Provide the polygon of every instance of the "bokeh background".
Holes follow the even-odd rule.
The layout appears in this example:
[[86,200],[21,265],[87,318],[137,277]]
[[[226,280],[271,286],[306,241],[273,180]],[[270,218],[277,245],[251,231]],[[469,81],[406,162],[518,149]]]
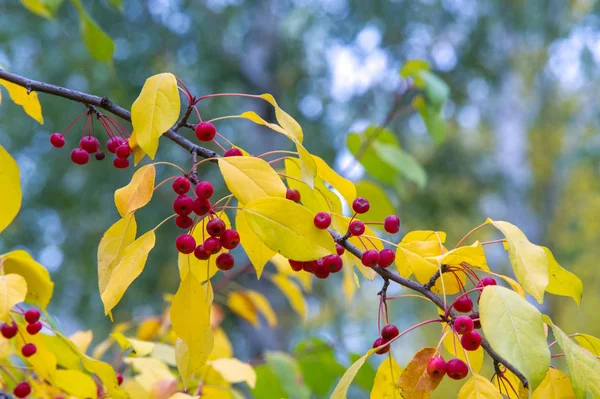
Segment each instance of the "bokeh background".
[[[561,265],[577,274],[586,284],[580,309],[571,299],[549,296],[542,308],[569,332],[600,333],[599,221],[600,213],[600,118],[600,8],[595,0],[500,1],[452,0],[387,1],[317,0],[124,0],[122,14],[103,1],[84,1],[87,10],[116,43],[115,58],[111,65],[94,61],[81,41],[77,13],[68,3],[61,7],[54,22],[30,14],[17,0],[0,0],[0,64],[20,75],[104,96],[129,109],[147,76],[164,71],[174,72],[198,95],[218,92],[271,93],[304,127],[306,147],[354,179],[370,179],[346,148],[347,134],[383,121],[403,83],[398,71],[408,59],[425,59],[452,89],[443,111],[448,136],[442,145],[434,145],[418,112],[397,119],[389,126],[406,151],[419,160],[429,177],[424,189],[400,178],[386,190],[402,220],[404,232],[416,229],[446,230],[450,245],[487,217],[516,223],[534,242],[550,247]],[[112,327],[103,310],[97,288],[96,251],[101,235],[118,216],[112,201],[113,191],[127,183],[133,170],[117,171],[106,160],[79,167],[70,163],[68,147],[75,147],[81,125],[76,125],[65,149],[55,150],[48,144],[48,134],[65,129],[84,106],[41,94],[45,125],[39,126],[6,98],[0,107],[0,142],[16,157],[22,172],[24,203],[20,215],[0,239],[0,253],[24,247],[49,269],[56,284],[51,310],[66,333],[92,327],[99,341]],[[241,359],[257,359],[265,349],[290,350],[302,339],[315,336],[334,345],[339,362],[347,366],[347,352],[364,353],[376,336],[377,283],[365,282],[351,303],[344,298],[339,277],[316,283],[308,299],[309,315],[304,324],[270,283],[245,274],[236,282],[268,294],[279,315],[278,329],[256,328],[228,313],[224,325]],[[116,309],[117,321],[160,313],[164,294],[175,292],[179,279],[172,239],[177,233],[174,225],[159,232],[159,240],[147,266]],[[219,131],[253,154],[290,145],[282,138],[242,120],[219,123]],[[267,118],[273,117],[267,104],[226,98],[201,102],[202,116],[210,118],[253,110]],[[390,303],[391,318],[401,329],[432,315],[433,309],[421,301],[403,299]],[[403,366],[418,348],[438,342],[439,326],[408,335],[391,350]],[[140,215],[140,230],[150,228],[170,214],[172,195],[165,189]],[[158,157],[189,166],[183,150],[164,139]],[[509,272],[508,260],[502,248],[488,248],[493,270]],[[202,169],[203,177],[220,181],[215,167]],[[476,238],[500,238],[491,227]],[[455,389],[454,383],[445,382],[440,398]],[[352,397],[366,397],[367,393],[357,388]],[[395,286],[389,294],[402,292]]]

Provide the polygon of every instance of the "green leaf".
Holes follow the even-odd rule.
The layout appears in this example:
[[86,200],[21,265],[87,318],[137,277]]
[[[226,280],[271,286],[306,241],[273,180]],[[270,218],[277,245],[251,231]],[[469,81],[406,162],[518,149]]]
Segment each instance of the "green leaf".
[[426,184],[427,180],[427,176],[425,171],[416,159],[396,146],[383,144],[376,141],[372,144],[375,151],[381,159],[408,179],[416,183],[418,187],[422,189]]
[[436,145],[440,145],[444,140],[446,136],[446,123],[442,117],[441,112],[441,108],[426,103],[420,95],[414,99],[413,106],[418,110],[426,126],[428,132]]
[[408,60],[403,66],[400,72],[400,75],[405,78],[412,77],[418,77],[422,71],[427,71],[430,69],[430,65],[428,61],[419,59],[412,60]]
[[265,352],[265,359],[269,368],[276,376],[282,388],[286,393],[285,397],[292,399],[297,399],[310,398],[311,394],[310,389],[305,385],[300,367],[297,361],[292,357],[284,352],[270,351]]
[[[363,133],[350,133],[347,138],[347,146],[349,150],[355,157],[359,158],[360,163],[370,175],[379,181],[389,185],[394,185],[398,183],[399,178],[399,174],[397,170],[379,157],[379,156],[372,146],[372,142],[376,141],[383,144],[387,144],[399,147],[399,144],[394,134],[389,130],[382,127],[371,125]],[[375,135],[376,139],[370,138]]]
[[267,364],[256,366],[255,370],[257,378],[256,387],[250,391],[255,399],[262,399],[283,398],[287,397],[287,393],[284,390],[277,376]]
[[71,0],[71,1],[79,13],[82,38],[86,46],[94,58],[100,61],[108,63],[112,61],[114,50],[114,44],[112,40],[94,21],[86,12],[80,0]]
[[575,338],[576,340],[582,348],[586,349],[596,356],[600,356],[600,339],[590,335],[586,334],[579,333]]
[[489,286],[484,289],[480,299],[479,310],[483,332],[492,348],[524,374],[528,380],[532,391],[542,382],[550,365],[550,354],[547,344],[541,314],[536,308],[512,290],[498,286]]
[[316,396],[325,396],[330,390],[336,379],[342,376],[345,370],[343,366],[337,362],[333,349],[330,345],[323,341],[318,339],[312,338],[300,342],[295,349],[294,354],[298,361],[306,384]]
[[[373,383],[376,376],[376,371],[370,363],[365,363],[360,369],[356,375],[354,379],[354,385],[358,386],[367,391],[371,389]],[[349,356],[351,362],[355,362],[362,357],[355,353],[351,353]]]
[[443,105],[449,96],[450,90],[447,84],[443,80],[433,73],[426,71],[421,71],[420,76],[424,82],[424,92],[426,96],[427,103],[435,108],[439,110]]
[[[384,189],[374,182],[366,180],[362,180],[356,183],[357,195],[368,199],[372,203],[377,205],[370,208],[368,212],[357,216],[360,220],[367,221],[383,221],[387,216],[395,213],[395,209],[390,200],[390,196]],[[383,228],[383,225],[373,225],[370,227]]]

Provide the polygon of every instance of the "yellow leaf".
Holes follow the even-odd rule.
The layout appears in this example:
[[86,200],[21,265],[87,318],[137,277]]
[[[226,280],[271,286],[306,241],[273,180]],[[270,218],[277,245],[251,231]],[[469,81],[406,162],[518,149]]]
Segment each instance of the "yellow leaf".
[[485,253],[481,244],[477,241],[470,246],[464,246],[454,249],[443,254],[429,259],[438,261],[439,263],[454,266],[458,266],[465,263],[471,266],[474,266],[486,271],[490,270],[486,261]]
[[9,275],[0,276],[0,319],[6,322],[10,322],[10,310],[17,304],[24,301],[27,293],[27,284],[25,279],[21,276],[17,274],[7,274]]
[[342,288],[347,302],[350,302],[353,298],[359,286],[357,283],[358,279],[354,270],[353,261],[348,261],[348,257],[353,255],[348,255],[345,253],[341,256],[344,262]]
[[137,135],[135,131],[133,131],[130,136],[129,139],[129,145],[133,152],[134,158],[134,166],[137,166],[139,163],[144,157],[146,155],[139,145],[137,139]]
[[85,354],[87,350],[93,339],[93,333],[91,329],[86,331],[78,331],[69,337],[71,341],[77,348],[80,352]]
[[462,387],[458,394],[458,399],[502,399],[503,397],[498,391],[496,387],[486,378],[478,374],[474,374]]
[[46,1],[40,0],[21,0],[22,5],[33,13],[37,15],[51,20],[54,19],[53,11],[46,5]]
[[4,86],[9,93],[10,97],[15,104],[22,106],[26,113],[40,124],[44,124],[41,106],[39,101],[37,92],[33,91],[28,93],[26,88],[5,80],[0,79],[0,85]]
[[320,157],[313,155],[313,158],[317,166],[317,175],[336,189],[349,205],[351,205],[353,201],[357,196],[357,190],[354,184],[349,180],[344,178],[337,173]]
[[255,327],[259,326],[257,310],[255,306],[248,296],[244,293],[238,292],[231,292],[228,297],[227,302],[227,306],[236,314],[247,321]]
[[[458,358],[466,363],[471,365],[473,372],[478,373],[481,369],[483,363],[484,355],[483,348],[479,347],[476,351],[465,351],[462,346],[460,340],[456,333],[455,333],[447,328],[443,331],[451,331],[444,337],[443,344],[445,349],[454,357]],[[468,355],[468,361],[466,360]]]
[[22,250],[16,250],[0,256],[0,260],[3,264],[5,274],[18,274],[25,278],[27,285],[27,294],[25,301],[33,305],[39,306],[41,309],[45,310],[52,296],[54,285],[50,278],[49,273],[45,267],[38,263],[26,252]]
[[302,287],[304,291],[309,292],[312,290],[312,279],[313,275],[309,273],[305,272],[294,272],[290,267],[288,259],[279,254],[275,254],[270,260],[276,267],[280,275],[287,277],[291,277],[299,282]]
[[253,368],[248,364],[240,361],[234,358],[229,359],[223,358],[211,362],[211,366],[218,372],[219,372],[226,381],[232,383],[236,383],[245,382],[252,390],[256,384],[256,374]]
[[100,242],[97,253],[98,263],[98,279],[100,292],[104,291],[109,280],[113,269],[119,262],[125,248],[131,244],[135,239],[137,228],[137,224],[133,213],[126,215],[111,226],[104,234]]
[[532,295],[539,303],[542,303],[544,294],[549,282],[549,264],[547,255],[543,248],[530,242],[521,230],[515,226],[507,222],[487,219],[486,223],[492,224],[502,232],[506,238],[507,242],[506,246],[509,253],[509,258],[518,281],[528,293]]
[[253,157],[228,157],[219,159],[219,167],[229,191],[236,197],[241,204],[246,204],[256,199],[266,197],[274,197],[285,198],[286,188],[278,174],[267,162],[259,158]]
[[20,173],[19,168],[16,162],[6,150],[0,144],[0,192],[4,193],[0,197],[0,233],[11,223],[18,213],[21,206],[22,199],[22,195],[20,183]]
[[300,261],[310,261],[335,253],[335,244],[332,237],[327,231],[316,228],[314,224],[315,213],[300,205],[283,198],[260,198],[249,203],[243,208],[243,212],[246,216],[250,226],[260,239],[270,248],[288,258]]
[[136,335],[138,339],[145,340],[151,340],[155,339],[159,332],[162,325],[160,318],[156,317],[148,317],[142,321],[139,325],[137,329]]
[[233,356],[233,349],[232,345],[225,332],[222,328],[218,328],[214,330],[214,348],[209,357],[210,360],[213,360],[223,358],[229,358]]
[[302,319],[306,319],[306,304],[302,292],[298,286],[293,282],[284,276],[278,275],[274,275],[271,279],[275,285],[279,288],[286,297],[290,303],[293,309],[300,315]]
[[131,212],[141,208],[150,202],[153,194],[156,173],[154,165],[146,165],[138,169],[134,174],[129,184],[115,191],[114,198],[115,203],[120,215],[123,217]]
[[246,295],[253,304],[257,310],[261,313],[271,328],[277,326],[277,317],[267,298],[262,294],[256,291],[252,290],[244,291]]
[[549,264],[549,283],[545,290],[552,294],[572,297],[579,306],[580,303],[583,289],[583,285],[581,281],[577,276],[561,267],[558,263],[549,249],[545,247],[542,247],[546,253]]
[[582,348],[586,349],[590,352],[596,356],[600,356],[600,339],[590,335],[586,334],[578,333],[575,337],[576,340]]
[[151,342],[142,341],[124,336],[122,333],[113,333],[111,335],[119,345],[123,351],[131,349],[130,356],[137,357],[141,357],[146,356],[152,352],[155,348],[155,344]]
[[[27,358],[21,357],[25,363],[29,363],[35,372],[40,378],[45,379],[53,383],[56,377],[57,365],[57,359],[55,355],[49,351],[44,344],[43,337],[44,334],[40,333],[33,335],[18,333],[14,339],[16,339],[15,347],[20,348],[27,343],[31,343],[35,345],[37,349],[35,354]],[[24,325],[19,325],[19,329],[22,331],[24,329]]]
[[575,395],[568,375],[557,369],[553,368],[549,368],[545,378],[537,389],[533,393],[532,399],[575,399]]
[[442,379],[441,377],[432,377],[427,372],[427,362],[438,352],[433,348],[424,348],[415,354],[413,358],[406,367],[400,376],[399,383],[401,389],[404,397],[413,399],[428,398],[433,390],[438,386]]
[[127,358],[123,361],[127,364],[132,366],[135,371],[139,373],[134,377],[135,381],[143,387],[147,391],[152,391],[155,386],[155,384],[164,381],[168,381],[175,380],[175,376],[171,372],[166,364],[161,360],[153,358]]
[[58,370],[56,373],[55,385],[65,392],[78,398],[97,398],[97,388],[95,382],[89,375],[82,372],[74,370]]
[[259,96],[268,102],[275,108],[276,118],[280,126],[290,135],[296,139],[299,143],[303,143],[303,134],[302,129],[299,123],[283,110],[279,107],[275,99],[271,94],[266,93]]
[[508,283],[514,291],[518,293],[521,297],[526,298],[526,294],[520,284],[513,279],[507,276],[505,276],[501,274],[497,274],[490,271],[487,272],[492,275],[502,279]]
[[[500,393],[508,391],[513,399],[530,399],[529,390],[525,388],[518,377],[508,369],[505,369],[503,373],[504,380],[499,380],[496,376],[492,382],[497,389]],[[510,389],[509,383],[514,387]]]
[[402,240],[403,243],[415,242],[420,241],[432,241],[438,243],[441,247],[441,244],[445,243],[446,237],[446,233],[441,231],[421,230],[417,230],[406,233]]
[[[178,355],[179,359],[188,360],[183,362],[178,361],[178,366],[186,387],[190,377],[197,370],[204,365],[214,346],[214,339],[210,324],[210,308],[212,300],[212,291],[210,287],[210,283],[202,284],[193,273],[188,273],[186,277],[181,283],[179,288],[173,299],[170,314],[173,329],[177,336],[184,342],[185,346],[179,345]],[[190,317],[191,313],[195,317]],[[184,373],[181,368],[185,369]]]
[[123,251],[122,258],[114,268],[105,289],[101,294],[101,298],[105,309],[105,314],[108,314],[118,303],[131,283],[140,275],[144,268],[150,251],[154,248],[155,242],[155,232],[151,230],[138,238]]
[[[302,181],[300,181],[301,177],[301,172],[299,160],[295,158],[285,158],[285,173],[287,176],[287,185],[292,189],[298,190],[301,195],[301,203],[309,209],[315,212],[328,211],[335,211],[319,188],[321,185],[325,187],[321,178],[317,176],[315,180],[315,187],[314,189]],[[326,191],[330,191],[325,188]]]
[[378,348],[373,348],[375,349],[370,349],[367,353],[357,360],[349,367],[341,378],[329,399],[346,399],[348,390],[353,380],[360,369],[366,361]]
[[[201,398],[198,396],[191,396],[191,395],[179,392],[178,392],[168,398],[169,399],[194,399]],[[204,392],[205,392],[205,389],[202,389],[203,393],[202,397],[204,398],[206,396]]]
[[383,360],[378,368],[370,395],[370,399],[398,399],[402,398],[400,389],[397,383],[402,370],[396,361],[391,355],[388,358]]
[[260,278],[263,270],[266,264],[275,254],[275,252],[265,245],[249,226],[247,220],[246,216],[243,211],[238,210],[236,213],[236,230],[238,231],[240,238],[240,243],[244,249],[257,274],[257,278]]
[[131,114],[133,129],[136,133],[137,142],[143,151],[152,159],[154,159],[158,146],[159,138],[176,123],[180,113],[180,99],[175,76],[170,73],[162,73],[153,76],[147,79],[142,89],[140,94],[133,104],[131,110]]

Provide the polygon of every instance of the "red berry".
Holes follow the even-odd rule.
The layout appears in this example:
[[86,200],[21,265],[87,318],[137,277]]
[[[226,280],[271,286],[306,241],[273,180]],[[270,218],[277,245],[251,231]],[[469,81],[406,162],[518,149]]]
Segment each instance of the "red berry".
[[356,213],[361,214],[365,213],[370,209],[370,205],[368,200],[364,198],[360,197],[358,197],[353,201],[352,206],[353,209]]
[[480,329],[481,327],[480,317],[478,312],[476,312],[468,316],[473,320],[475,330],[476,329]]
[[195,251],[196,245],[195,239],[190,235],[186,234],[181,234],[183,235],[178,236],[176,240],[176,247],[178,251],[184,254],[189,254]]
[[[374,342],[372,347],[375,348],[385,344],[387,342],[382,338],[377,338]],[[387,345],[374,353],[376,353],[381,355],[387,353],[390,349],[390,345]]]
[[392,250],[388,248],[385,248],[379,252],[379,258],[378,265],[383,268],[386,268],[392,264],[395,260],[395,254]]
[[294,202],[299,203],[301,198],[300,192],[298,190],[294,189],[288,188],[286,192],[286,199],[290,200]]
[[178,215],[175,220],[176,225],[180,228],[183,229],[188,229],[192,227],[193,223],[193,218],[192,220],[189,216],[179,215]]
[[14,396],[17,398],[24,398],[28,396],[31,392],[31,388],[28,382],[19,382],[21,383],[17,384],[13,391]]
[[226,229],[221,236],[221,245],[225,248],[229,250],[231,250],[237,247],[240,241],[240,237],[238,232],[232,229]]
[[316,277],[321,279],[325,279],[329,276],[330,272],[323,259],[323,258],[317,260],[313,272]]
[[290,265],[292,269],[293,270],[297,272],[303,270],[303,262],[292,260],[288,260]]
[[24,357],[29,357],[33,355],[37,352],[37,348],[36,348],[35,344],[31,343],[27,343],[29,344],[25,344],[21,349],[21,352]]
[[318,212],[314,218],[314,226],[320,229],[326,229],[330,226],[331,222],[331,218],[329,214],[325,212]]
[[391,234],[393,234],[398,233],[400,225],[400,220],[398,216],[394,215],[390,215],[385,218],[384,223],[384,227],[385,231]]
[[197,139],[204,142],[208,142],[212,140],[216,134],[216,128],[212,123],[208,122],[202,122],[197,124],[195,128],[195,132]]
[[206,251],[203,245],[200,245],[195,248],[194,253],[195,257],[199,259],[200,260],[207,260],[210,258],[211,254]]
[[106,147],[109,152],[114,154],[119,146],[125,141],[120,137],[116,136],[111,138],[107,141]]
[[343,266],[343,262],[340,256],[332,254],[327,256],[323,259],[323,262],[326,267],[331,273],[335,273],[339,272],[342,268]]
[[198,216],[202,216],[207,214],[211,209],[211,204],[209,200],[208,199],[204,199],[196,198],[193,202],[193,210]]
[[466,377],[468,373],[468,367],[465,362],[459,359],[455,358],[450,360],[446,363],[446,367],[447,375],[451,378],[455,380],[460,380]]
[[123,169],[127,168],[130,164],[129,160],[125,158],[121,158],[117,157],[113,160],[113,164],[116,168]]
[[471,299],[466,295],[463,295],[455,300],[454,303],[454,309],[459,312],[464,313],[470,312],[473,308],[473,303]]
[[99,150],[99,151],[96,152],[95,155],[96,160],[100,161],[104,159],[106,155],[104,152]]
[[41,315],[38,309],[30,309],[26,311],[24,315],[25,320],[29,323],[33,323],[39,320]]
[[455,320],[453,324],[454,330],[459,334],[464,334],[469,332],[473,330],[474,326],[474,323],[470,316],[460,316],[455,319]]
[[365,230],[365,226],[364,223],[358,220],[355,220],[350,224],[349,229],[351,235],[355,236],[359,236],[363,234]]
[[220,237],[225,232],[226,228],[224,221],[219,218],[212,218],[206,225],[206,232],[213,237]]
[[219,269],[224,271],[229,270],[234,267],[234,258],[231,254],[227,253],[221,253],[216,259],[216,264]]
[[117,157],[122,158],[128,158],[132,151],[127,140],[123,143],[116,149],[116,153]]
[[342,246],[336,243],[336,250],[337,254],[341,256],[345,251],[345,248]]
[[372,267],[376,266],[379,260],[379,255],[378,251],[374,250],[368,250],[362,253],[361,260],[363,265],[368,267]]
[[395,325],[389,324],[384,327],[381,331],[381,335],[382,337],[385,341],[389,341],[399,335],[399,331],[397,327]]
[[97,139],[95,137],[91,136],[84,136],[80,141],[80,148],[84,150],[89,153],[94,153],[98,151],[99,149],[99,143]]
[[480,280],[477,286],[479,288],[487,286],[497,285],[497,284],[496,280],[493,277],[487,276]]
[[118,373],[116,374],[118,385],[121,385],[123,382],[123,377],[121,373]]
[[56,148],[60,148],[64,146],[65,142],[64,135],[60,133],[53,133],[50,137],[50,144]]
[[210,254],[214,254],[218,253],[221,249],[221,243],[219,239],[214,237],[210,237],[205,240],[203,244],[204,248],[205,251]]
[[205,199],[210,199],[214,192],[214,188],[212,184],[207,181],[203,181],[198,183],[196,187],[196,193],[198,197],[198,198]]
[[41,322],[40,321],[36,321],[36,322],[28,324],[26,327],[27,332],[31,335],[34,335],[38,333],[42,328],[43,327]]
[[474,351],[478,349],[481,345],[482,339],[481,335],[476,331],[471,331],[463,334],[461,338],[461,343],[464,349],[468,351]]
[[0,327],[0,331],[3,337],[9,339],[13,337],[17,334],[18,330],[17,326],[13,321],[11,325],[9,325],[5,323]]
[[310,261],[308,262],[303,262],[303,270],[309,273],[313,273],[317,265],[317,261]]
[[439,378],[443,377],[446,373],[447,369],[447,364],[442,357],[433,357],[428,361],[427,368],[427,372],[430,376],[435,378]]
[[183,176],[179,176],[181,177],[178,177],[173,181],[172,188],[174,192],[181,195],[183,194],[187,194],[189,190],[191,185],[189,180],[185,177]]
[[89,156],[88,152],[83,149],[79,148],[76,148],[72,150],[71,154],[71,158],[72,162],[79,165],[83,165],[87,163],[89,160]]
[[194,204],[194,200],[186,195],[181,195],[177,197],[173,203],[173,211],[179,215],[186,216],[192,212]]
[[242,156],[243,156],[243,154],[241,150],[237,148],[231,148],[224,153],[223,157]]

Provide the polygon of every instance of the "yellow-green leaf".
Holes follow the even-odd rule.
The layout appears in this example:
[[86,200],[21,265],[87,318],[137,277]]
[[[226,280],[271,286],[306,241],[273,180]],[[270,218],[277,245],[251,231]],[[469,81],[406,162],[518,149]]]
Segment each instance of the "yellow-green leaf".
[[159,359],[151,358],[128,358],[123,360],[126,364],[131,365],[134,370],[139,373],[134,377],[135,381],[143,387],[145,391],[149,392],[151,398],[157,397],[161,398],[165,396],[159,394],[155,396],[151,393],[160,393],[161,389],[161,384],[166,383],[168,386],[172,380],[176,384],[175,377],[165,362]]
[[568,375],[559,370],[554,368],[550,368],[545,378],[537,389],[533,392],[532,399],[575,399],[576,397],[574,392]]
[[356,375],[360,369],[366,361],[378,348],[373,348],[375,349],[370,349],[367,353],[354,362],[346,371],[338,383],[331,396],[330,395],[330,399],[346,399],[348,390],[352,383]]
[[314,224],[315,213],[303,206],[282,198],[259,198],[249,203],[243,208],[243,212],[246,216],[248,223],[251,228],[266,246],[288,258],[300,261],[310,261],[335,253],[335,244],[332,237],[327,231],[316,228]]
[[256,374],[252,366],[237,359],[233,358],[229,359],[223,358],[222,359],[218,359],[211,362],[211,366],[228,382],[235,383],[245,382],[252,390],[256,384]]
[[[351,205],[353,201],[357,196],[357,189],[351,181],[342,177],[336,172],[320,157],[313,155],[313,158],[317,166],[317,175],[325,181],[327,182],[339,192],[349,205]],[[376,201],[373,198],[372,201]],[[378,203],[377,201],[372,203]]]
[[514,225],[503,221],[495,221],[488,219],[485,223],[492,224],[502,232],[506,238],[507,242],[506,246],[513,269],[518,281],[528,293],[532,295],[539,303],[542,303],[544,294],[549,282],[549,262],[544,248],[530,242],[522,231]]
[[257,274],[257,278],[260,278],[265,265],[275,254],[275,251],[266,246],[250,227],[244,212],[237,210],[236,215],[235,226],[240,236],[240,243],[244,249]]
[[492,383],[486,378],[478,374],[474,374],[462,387],[458,394],[458,399],[502,399],[503,397]]
[[98,279],[100,292],[104,291],[109,280],[113,269],[119,261],[126,247],[130,245],[135,239],[137,229],[137,225],[133,212],[126,215],[111,226],[104,234],[100,242],[97,253],[98,265]]
[[529,382],[532,392],[543,380],[550,365],[550,354],[547,344],[541,314],[536,308],[512,290],[498,286],[487,286],[480,297],[479,310],[482,328],[486,338],[493,349],[525,375]]
[[244,292],[254,306],[263,316],[271,328],[277,326],[277,317],[267,298],[262,294],[256,291],[252,290],[247,290]]
[[427,364],[432,357],[436,355],[437,350],[433,348],[424,348],[415,354],[413,358],[406,367],[400,376],[399,383],[402,393],[404,397],[413,399],[428,398],[433,390],[438,386],[442,379],[441,377],[432,377],[427,372]]
[[5,87],[9,93],[10,97],[15,104],[22,106],[23,110],[32,118],[41,124],[44,124],[41,106],[39,101],[37,92],[33,91],[28,93],[26,88],[0,78],[0,85]]
[[266,197],[276,197],[285,198],[286,188],[276,171],[265,161],[259,158],[253,157],[229,157],[225,158],[220,158],[218,164],[226,184],[228,188],[241,204],[246,204],[256,199]]
[[[329,211],[336,212],[326,196],[322,192],[321,188],[324,188],[324,191],[330,192],[325,186],[321,178],[317,176],[315,180],[314,188],[312,188],[301,180],[301,172],[299,159],[294,158],[285,158],[285,169],[287,184],[289,188],[298,190],[301,195],[301,203],[306,207],[314,212]],[[332,193],[336,198],[340,202],[336,195]]]
[[296,139],[299,143],[303,143],[303,134],[302,129],[299,123],[283,110],[279,107],[274,97],[270,94],[266,93],[261,95],[262,98],[271,104],[275,108],[276,118],[280,126],[290,135]]
[[458,358],[466,363],[471,365],[473,372],[477,373],[480,371],[483,364],[484,356],[483,348],[481,347],[474,351],[465,351],[460,342],[460,338],[457,334],[447,329],[444,331],[450,331],[444,338],[443,343],[444,348],[454,357]]
[[90,376],[80,371],[72,370],[58,370],[56,373],[55,383],[56,387],[77,398],[97,398],[97,389],[96,384]]
[[80,0],[71,0],[78,12],[80,19],[80,27],[82,38],[88,50],[94,58],[102,62],[110,63],[114,52],[114,42],[96,23],[86,12]]
[[22,202],[22,195],[20,183],[20,172],[17,163],[5,149],[0,144],[0,192],[4,193],[0,197],[0,233],[11,223],[18,213]]
[[147,79],[142,89],[140,94],[132,106],[131,111],[131,115],[133,128],[136,133],[137,142],[143,151],[152,159],[154,159],[158,146],[159,138],[176,123],[180,113],[180,100],[176,77],[170,73],[162,73],[153,76]]
[[113,269],[105,289],[101,294],[101,299],[104,304],[105,314],[108,314],[118,303],[131,283],[140,275],[144,268],[150,251],[154,248],[155,242],[155,232],[152,230],[137,238],[133,243],[126,247],[120,260]]
[[398,384],[398,380],[402,370],[396,361],[392,356],[390,356],[383,360],[378,368],[370,395],[370,399],[402,399],[401,391]]
[[71,335],[69,338],[79,351],[84,354],[87,350],[93,339],[93,334],[92,330],[88,330],[84,331],[78,331]]
[[0,256],[0,262],[3,262],[5,275],[13,273],[23,276],[27,283],[27,294],[25,301],[33,305],[39,306],[41,309],[45,310],[52,296],[54,285],[50,278],[49,272],[45,267],[38,263],[26,252],[22,250],[16,250]]
[[129,184],[115,191],[114,198],[115,203],[120,215],[123,217],[131,212],[141,208],[150,202],[153,194],[156,173],[154,165],[145,165],[137,170],[134,174]]
[[119,345],[123,351],[131,349],[130,356],[137,357],[141,357],[146,356],[152,352],[155,347],[155,343],[151,342],[143,341],[128,337],[127,337],[121,333],[114,333],[110,335]]
[[306,303],[303,294],[298,285],[284,276],[280,275],[274,275],[271,279],[276,286],[281,290],[288,300],[292,308],[304,319],[306,318]]
[[231,310],[233,312],[250,323],[251,324],[256,327],[259,325],[258,319],[258,315],[257,310],[253,303],[250,299],[245,293],[237,292],[231,292],[228,297],[227,301],[227,305]]
[[583,290],[583,285],[581,281],[577,276],[561,267],[558,263],[549,249],[545,247],[542,247],[546,253],[549,264],[549,283],[545,290],[552,294],[572,297],[579,306]]
[[590,335],[580,333],[575,336],[576,341],[578,342],[581,347],[586,349],[596,356],[600,356],[600,339]]
[[39,16],[49,19],[54,19],[54,15],[56,10],[63,0],[21,0],[22,5],[33,13]]
[[17,304],[24,301],[27,293],[27,284],[25,278],[17,274],[8,274],[0,277],[0,320],[7,322],[10,320],[10,310]]

